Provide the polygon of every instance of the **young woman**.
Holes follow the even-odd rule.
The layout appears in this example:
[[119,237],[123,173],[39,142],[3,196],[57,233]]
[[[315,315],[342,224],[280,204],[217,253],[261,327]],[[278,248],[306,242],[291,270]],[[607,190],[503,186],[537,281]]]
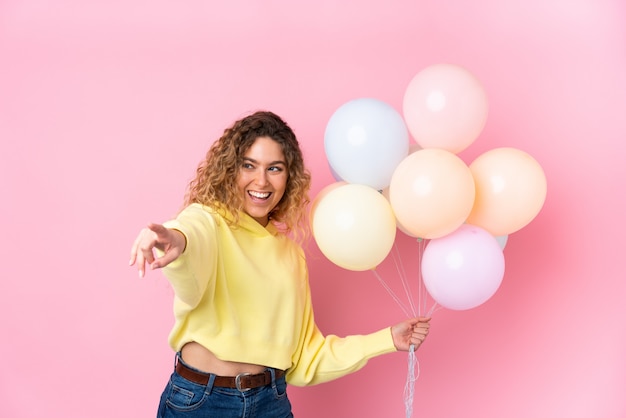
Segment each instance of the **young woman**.
[[176,354],[175,368],[161,398],[157,417],[261,417],[284,418],[293,416],[285,384],[308,385],[329,381],[360,369],[373,356],[420,346],[428,334],[430,318],[413,318],[368,335],[355,335],[342,338],[332,335],[324,336],[315,324],[304,252],[294,237],[306,238],[308,223],[305,218],[310,180],[297,139],[290,127],[278,116],[270,112],[257,112],[235,122],[211,147],[189,186],[184,208],[176,218],[161,225],[151,224],[140,232],[132,247],[130,264],[138,267],[140,276],[144,276],[146,267],[153,269],[161,268],[175,290],[174,306],[175,322],[168,341]]

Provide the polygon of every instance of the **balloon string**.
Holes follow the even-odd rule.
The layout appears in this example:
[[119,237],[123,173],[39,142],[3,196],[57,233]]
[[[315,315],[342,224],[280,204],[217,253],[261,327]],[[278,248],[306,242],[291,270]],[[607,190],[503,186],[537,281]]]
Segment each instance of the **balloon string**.
[[375,276],[385,289],[390,295],[402,310],[408,318],[410,316],[409,312],[401,301],[393,291],[382,278],[375,269],[370,270],[372,271]]
[[[406,418],[411,418],[413,411],[413,404],[415,389],[415,383],[418,378],[420,373],[419,362],[416,357],[415,352],[415,346],[411,345],[409,350],[408,357],[408,368],[407,379],[405,385],[404,392],[405,414]],[[415,372],[417,367],[417,373]]]
[[[411,344],[409,349],[407,367],[408,365],[407,376],[404,391],[405,417],[411,418],[413,414],[413,407],[415,392],[415,384],[420,374],[420,365],[415,352],[415,346]],[[422,257],[425,247],[424,239],[418,238],[418,273],[417,277],[418,281],[418,314],[420,317],[423,313],[426,317],[431,317],[438,310],[444,308],[435,301],[430,309],[427,309],[428,305],[428,294],[424,283],[421,269]],[[415,317],[415,309],[410,292],[410,288],[405,288]],[[403,281],[403,286],[406,276],[401,274]]]
[[[423,239],[418,238],[418,290],[417,313],[415,306],[411,290],[400,254],[398,247],[394,244],[393,260],[402,283],[403,288],[408,299],[413,316],[421,316],[423,312],[427,317],[431,317],[434,312],[442,308],[435,302],[429,311],[427,308],[428,303],[427,292],[423,280],[421,269],[422,255],[424,250],[425,244]],[[404,394],[405,414],[407,418],[411,418],[413,411],[413,405],[415,393],[415,384],[420,374],[420,366],[415,353],[415,346],[411,344],[408,352],[407,373],[407,379],[405,383]],[[387,284],[376,270],[372,269],[374,275],[408,318],[410,316],[409,311],[399,298]]]
[[427,300],[427,294],[423,280],[422,271],[421,272],[422,257],[424,250],[425,244],[424,239],[418,238],[418,271],[417,275],[418,281],[418,313],[421,317],[421,315],[426,312]]
[[432,317],[434,313],[435,312],[443,308],[443,306],[438,305],[436,301],[428,312],[427,315],[427,317]]
[[[404,392],[405,414],[406,418],[411,418],[413,413],[413,406],[415,391],[415,384],[420,374],[420,366],[415,353],[415,346],[411,344],[408,356],[408,364],[407,379],[405,385]],[[418,286],[418,315],[421,316],[424,312],[427,317],[431,317],[436,310],[440,308],[436,302],[427,312],[428,296],[423,280],[421,268],[422,259],[422,255],[424,251],[425,243],[423,239],[418,238],[418,272],[417,276]]]
[[413,299],[412,291],[408,282],[407,276],[406,272],[404,268],[397,244],[394,243],[394,247],[395,253],[392,253],[393,258],[396,268],[401,279],[401,282],[411,309],[413,316],[417,316],[417,313]]

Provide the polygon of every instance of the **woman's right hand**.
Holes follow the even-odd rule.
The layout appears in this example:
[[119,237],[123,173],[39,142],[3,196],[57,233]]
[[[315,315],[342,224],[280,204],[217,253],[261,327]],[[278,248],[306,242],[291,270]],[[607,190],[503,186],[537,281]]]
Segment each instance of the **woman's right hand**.
[[[129,265],[137,265],[140,277],[144,277],[146,264],[147,263],[151,269],[155,269],[164,267],[179,257],[185,249],[186,245],[186,241],[185,237],[180,231],[173,229],[169,229],[160,224],[149,224],[146,228],[142,229],[135,240],[131,249],[130,260]],[[159,258],[155,258],[153,250],[155,248],[161,251],[165,254]]]

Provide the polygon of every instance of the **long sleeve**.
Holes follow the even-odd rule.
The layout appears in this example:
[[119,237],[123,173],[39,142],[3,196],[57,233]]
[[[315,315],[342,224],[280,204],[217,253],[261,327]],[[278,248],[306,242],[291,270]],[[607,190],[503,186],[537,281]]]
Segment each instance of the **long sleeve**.
[[192,205],[179,214],[177,218],[164,223],[166,227],[178,230],[185,236],[187,243],[184,253],[163,269],[164,273],[172,285],[178,299],[192,308],[198,305],[206,290],[209,283],[214,282],[216,274],[217,246],[215,231],[216,225],[212,216],[206,216],[201,207]]
[[298,386],[312,385],[325,382],[339,378],[362,368],[370,358],[383,354],[396,351],[390,329],[386,328],[367,335],[353,335],[341,338],[335,335],[323,335],[315,323],[309,286],[307,284],[307,293],[302,328],[296,351],[292,359],[293,366],[287,371],[287,379],[289,383]]

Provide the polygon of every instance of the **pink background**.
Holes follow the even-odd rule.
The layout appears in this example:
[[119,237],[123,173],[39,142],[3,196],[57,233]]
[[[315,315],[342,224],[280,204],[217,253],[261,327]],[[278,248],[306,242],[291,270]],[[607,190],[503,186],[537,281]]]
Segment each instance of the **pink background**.
[[[510,236],[505,250],[506,272],[502,286],[489,302],[468,311],[436,311],[430,337],[417,355],[422,370],[416,385],[414,417],[522,417],[617,418],[626,416],[626,277],[624,273],[626,96],[626,8],[622,0],[427,1],[317,0],[310,8],[285,0],[207,2],[152,0],[119,1],[5,0],[0,3],[0,189],[2,193],[1,293],[0,398],[3,417],[151,417],[174,361],[165,339],[172,324],[170,287],[158,271],[141,280],[127,264],[131,241],[146,222],[166,220],[179,209],[186,184],[212,140],[232,121],[248,111],[264,108],[280,113],[297,131],[314,177],[313,195],[333,180],[323,150],[323,134],[328,119],[341,104],[358,97],[376,97],[400,110],[405,87],[418,70],[441,61],[464,66],[482,81],[489,96],[490,112],[483,135],[460,156],[468,163],[484,151],[501,146],[518,147],[535,157],[546,172],[549,193],[542,211],[528,226]],[[320,386],[290,389],[296,417],[404,417],[402,396],[406,375],[406,355],[398,353],[376,358],[356,374]],[[370,332],[399,321],[405,316],[371,273],[343,271],[325,259],[313,243],[309,248],[314,302],[321,330],[339,334]],[[409,275],[416,276],[418,244],[400,233],[397,246]],[[385,262],[379,271],[392,288],[400,283],[394,267]]]

